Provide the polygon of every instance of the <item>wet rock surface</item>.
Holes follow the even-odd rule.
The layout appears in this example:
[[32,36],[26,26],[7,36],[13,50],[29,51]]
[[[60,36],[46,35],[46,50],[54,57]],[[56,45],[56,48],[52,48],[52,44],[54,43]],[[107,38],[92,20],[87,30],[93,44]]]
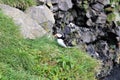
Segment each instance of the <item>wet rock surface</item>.
[[[114,11],[114,7],[111,5],[109,0],[58,0],[51,0],[52,7],[51,9],[53,10],[55,21],[55,23],[53,27],[53,34],[59,33],[63,35],[65,39],[64,40],[67,46],[84,45],[85,45],[85,49],[86,51],[90,56],[95,58],[101,60],[102,64],[100,70],[96,75],[96,78],[99,80],[118,80],[120,79],[114,78],[110,79],[111,77],[117,73],[117,68],[119,71],[119,67],[116,68],[117,65],[118,67],[119,59],[120,57],[118,56],[120,52],[119,48],[120,46],[120,28],[117,23],[115,17]],[[117,75],[115,76],[117,77]]]
[[120,67],[114,67],[112,71],[111,70],[111,75],[108,75],[106,78],[102,79],[101,77],[101,80],[120,80],[120,73],[119,75],[120,71]]

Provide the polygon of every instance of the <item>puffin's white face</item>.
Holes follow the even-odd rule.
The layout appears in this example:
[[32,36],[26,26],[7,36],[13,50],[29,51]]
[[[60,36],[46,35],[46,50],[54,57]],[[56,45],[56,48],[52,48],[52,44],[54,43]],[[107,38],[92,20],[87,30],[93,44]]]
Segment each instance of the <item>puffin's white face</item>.
[[58,34],[55,34],[56,37],[62,37],[62,34],[56,33]]
[[69,24],[71,28],[72,27],[75,25],[72,23]]

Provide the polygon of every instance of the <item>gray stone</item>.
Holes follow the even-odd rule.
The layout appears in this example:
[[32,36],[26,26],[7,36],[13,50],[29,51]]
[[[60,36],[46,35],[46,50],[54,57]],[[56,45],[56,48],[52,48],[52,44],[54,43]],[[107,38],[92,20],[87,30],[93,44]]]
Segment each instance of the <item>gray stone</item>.
[[41,37],[46,34],[46,32],[38,23],[28,16],[23,12],[18,9],[8,6],[9,5],[0,4],[0,7],[4,13],[5,14],[10,17],[13,18],[14,21],[16,25],[20,26],[20,30],[22,35],[23,35],[24,38],[28,38],[33,39],[37,37]]
[[70,9],[70,7],[71,9],[73,5],[71,1],[72,0],[59,0],[58,6],[60,10],[66,11]]
[[93,23],[91,19],[88,19],[86,23],[88,26],[94,26],[95,25],[94,21]]
[[95,52],[94,46],[90,44],[90,46],[89,44],[86,48],[86,51],[92,56],[94,56]]
[[99,2],[105,5],[110,4],[110,0],[96,0]]
[[55,4],[59,2],[59,0],[51,0],[52,4]]
[[101,11],[99,12],[103,11],[104,5],[100,4],[101,3],[97,3],[93,5],[92,4],[92,8],[97,11]]
[[97,15],[96,11],[90,8],[87,10],[86,16],[89,18],[90,18]]
[[107,19],[107,15],[104,13],[100,13],[96,22],[97,23],[105,24]]
[[47,6],[43,5],[39,6],[37,6],[31,7],[29,8],[25,11],[28,16],[32,16],[30,17],[35,20],[48,32],[52,30],[53,25],[55,22],[54,16],[52,12]]
[[58,5],[53,5],[53,8],[52,9],[54,12],[59,10]]
[[61,11],[59,11],[57,15],[58,15],[58,18],[64,18],[65,13]]
[[101,36],[105,36],[104,30],[103,32],[101,25],[100,27],[96,27],[95,32],[97,37],[98,35]]
[[87,30],[87,31],[82,32],[80,33],[81,35],[81,39],[82,39],[84,43],[89,43],[96,40],[96,36],[91,32]]

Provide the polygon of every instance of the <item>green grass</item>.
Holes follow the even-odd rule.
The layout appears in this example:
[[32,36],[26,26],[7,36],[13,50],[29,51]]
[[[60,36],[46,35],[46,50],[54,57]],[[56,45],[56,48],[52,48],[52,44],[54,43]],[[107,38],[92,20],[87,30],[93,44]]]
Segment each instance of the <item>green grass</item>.
[[6,17],[0,10],[0,80],[95,80],[94,75],[95,71],[95,67],[98,66],[97,60],[93,59],[90,57],[84,52],[76,48],[62,48],[59,46],[57,44],[55,40],[46,36],[43,37],[39,39],[31,40],[27,39],[23,39],[19,32],[18,28],[9,17]]
[[0,3],[5,4],[18,8],[22,10],[24,10],[29,7],[35,5],[36,5],[36,1],[34,0],[0,0]]

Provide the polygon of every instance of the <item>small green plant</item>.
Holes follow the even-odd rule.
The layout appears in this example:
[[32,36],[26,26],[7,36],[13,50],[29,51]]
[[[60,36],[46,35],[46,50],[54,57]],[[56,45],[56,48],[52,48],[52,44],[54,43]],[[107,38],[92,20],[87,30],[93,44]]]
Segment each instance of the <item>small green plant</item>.
[[108,22],[115,21],[116,15],[113,13],[111,13],[107,15],[107,20]]

